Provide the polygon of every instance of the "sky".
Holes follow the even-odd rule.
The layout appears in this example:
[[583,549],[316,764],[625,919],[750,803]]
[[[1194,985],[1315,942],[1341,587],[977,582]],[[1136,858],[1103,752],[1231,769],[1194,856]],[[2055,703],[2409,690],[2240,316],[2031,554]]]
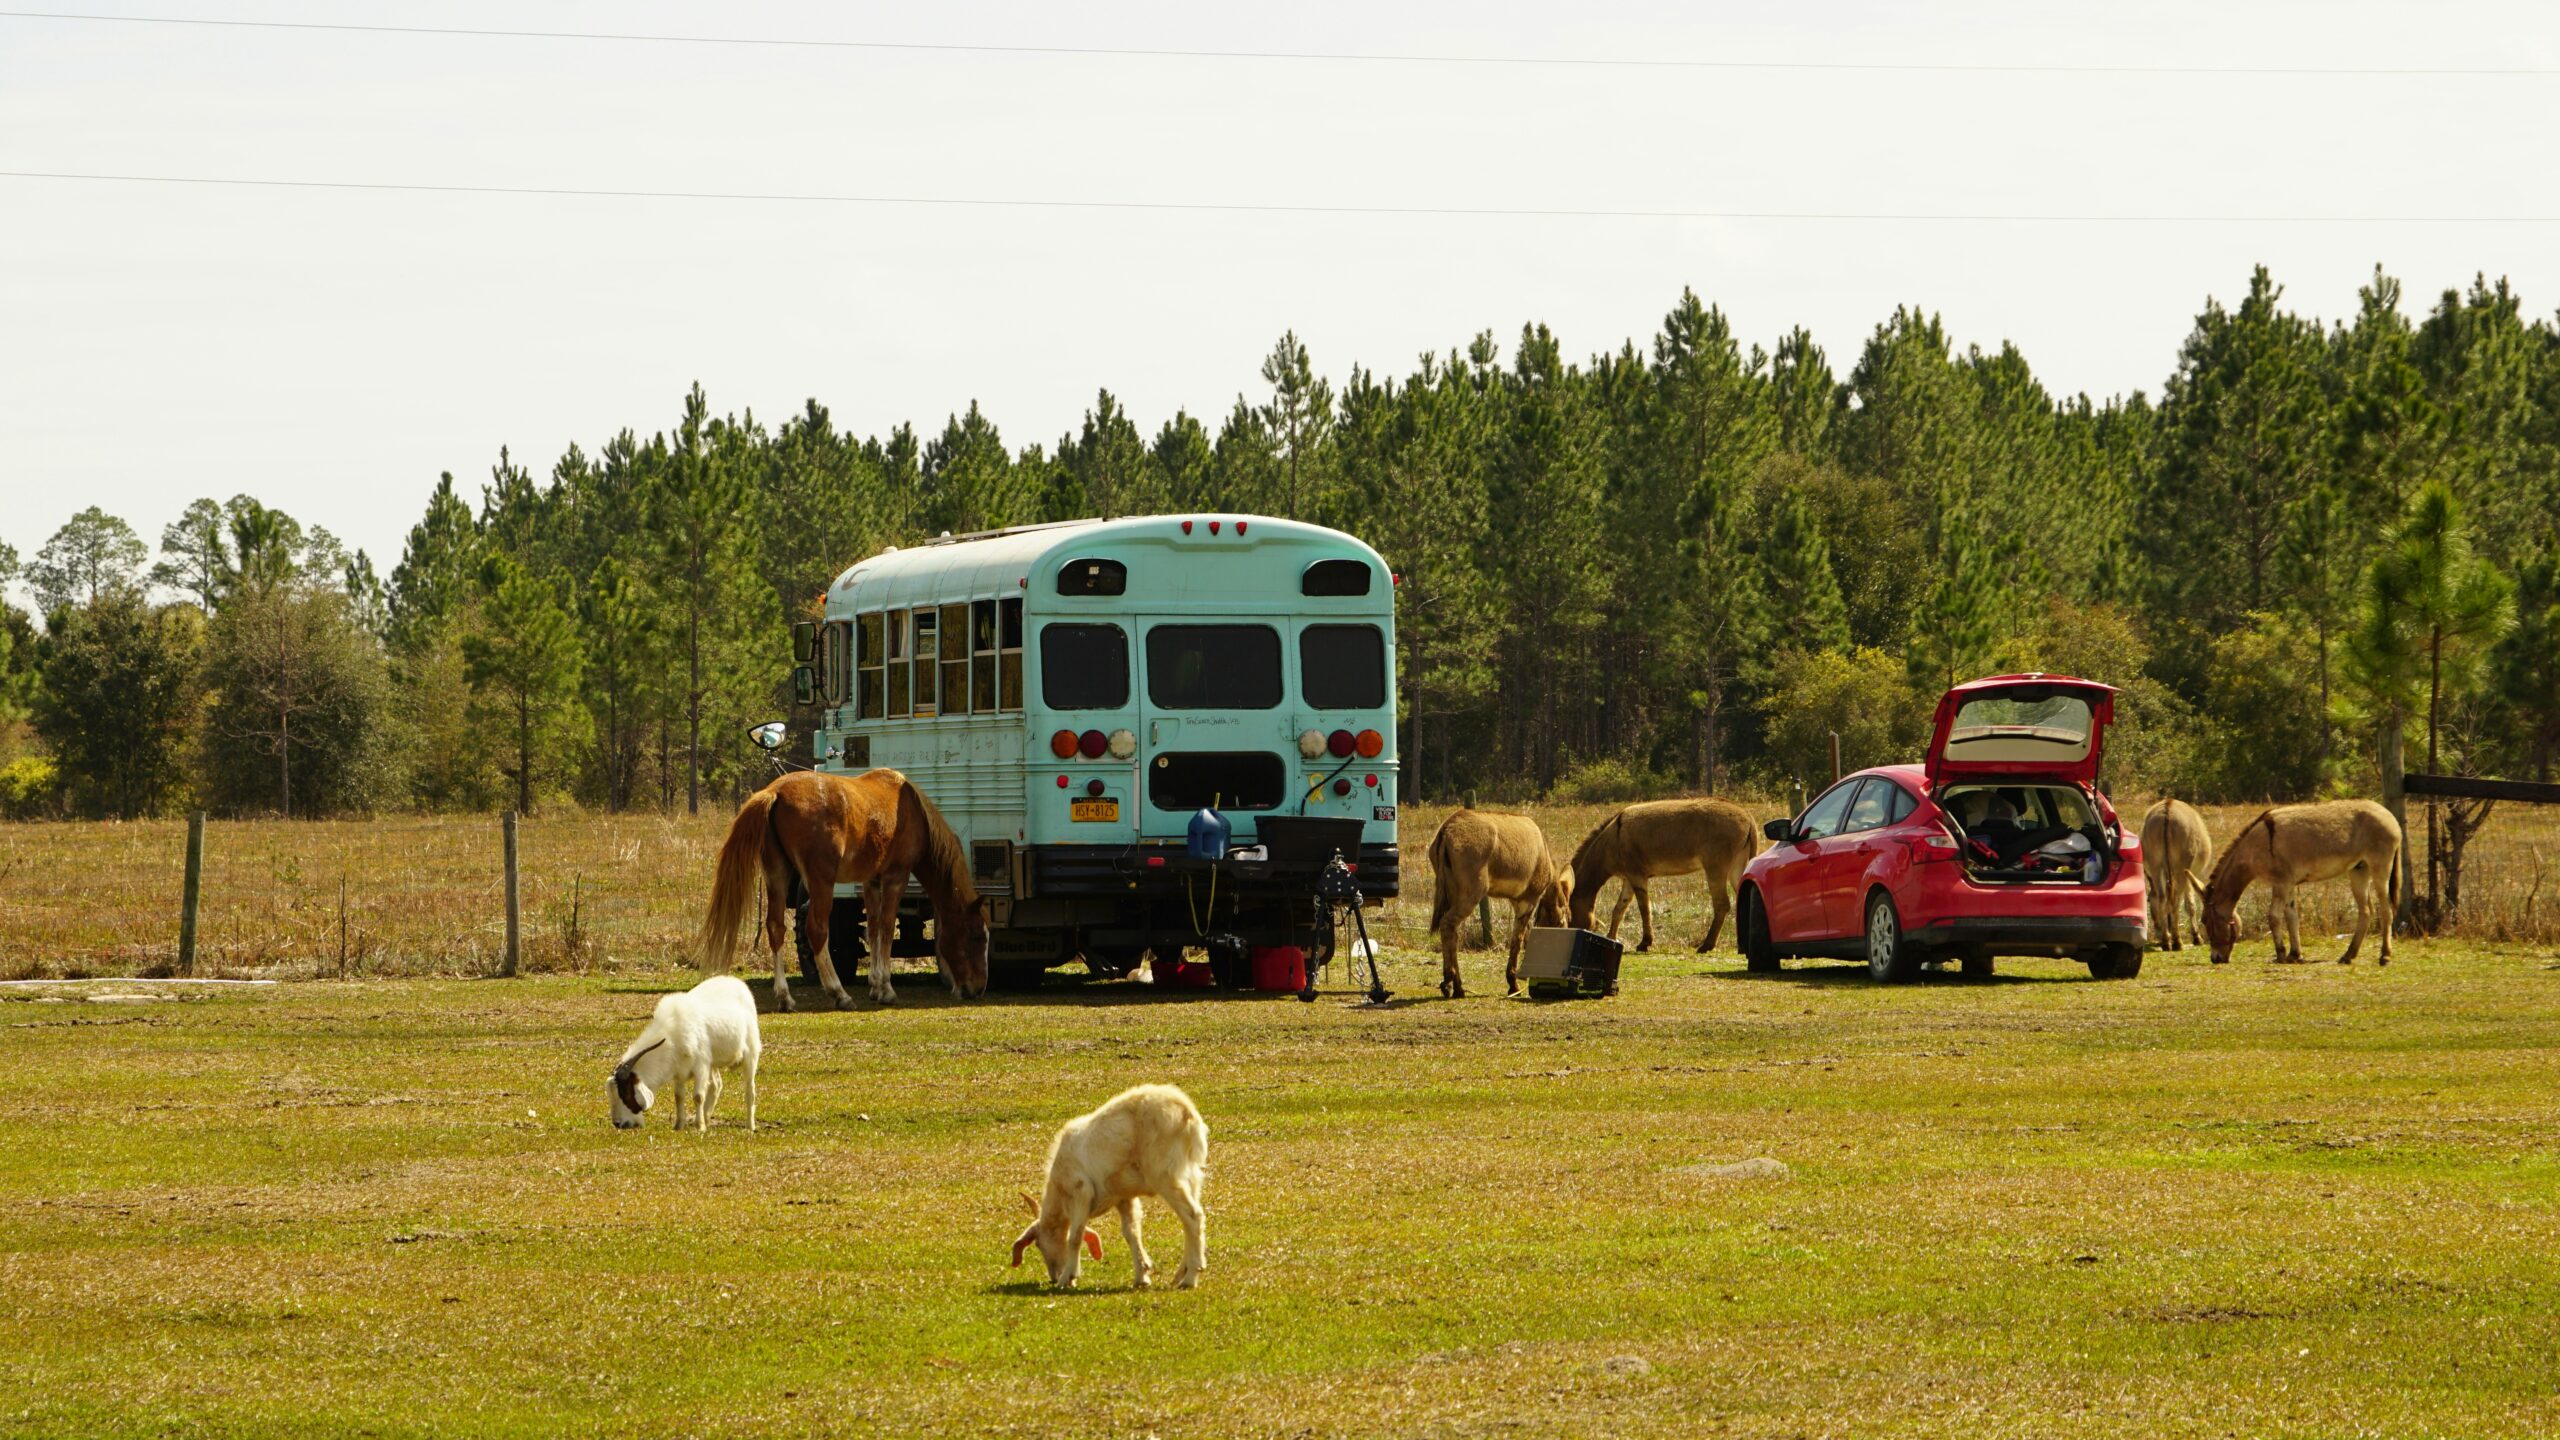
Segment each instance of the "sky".
[[[274,0],[50,0],[85,14],[797,39],[1005,49],[759,46],[0,18],[0,169],[9,172],[1109,205],[896,204],[288,188],[0,177],[0,538],[29,558],[71,513],[98,504],[153,542],[192,498],[249,493],[392,563],[441,471],[475,496],[502,446],[540,475],[567,445],[669,428],[696,380],[718,411],[781,419],[815,397],[843,430],[875,435],[982,403],[1011,446],[1057,442],[1107,386],[1149,433],[1177,408],[1222,417],[1285,329],[1337,380],[1356,364],[1396,375],[1489,329],[1508,353],[1524,322],[1546,322],[1575,356],[1643,343],[1688,286],[1764,346],[1801,323],[1845,375],[1865,337],[1900,304],[1941,314],[1959,346],[2014,342],[2055,393],[2157,391],[2206,297],[2236,298],[2264,262],[2298,311],[2338,318],[2380,263],[2420,307],[2479,273],[2512,278],[2535,316],[2560,309],[2560,13],[2539,4],[2199,3],[1465,4],[1201,4],[377,3],[358,8]],[[1680,216],[1374,213],[1380,209],[1685,212]],[[1030,53],[1030,48],[1255,52],[1244,56]],[[1709,64],[1459,63],[1374,55]]]

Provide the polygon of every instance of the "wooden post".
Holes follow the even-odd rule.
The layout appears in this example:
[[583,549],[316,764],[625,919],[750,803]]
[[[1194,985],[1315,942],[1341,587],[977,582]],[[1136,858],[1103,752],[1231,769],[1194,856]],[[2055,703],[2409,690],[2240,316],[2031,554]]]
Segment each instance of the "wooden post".
[[[1480,898],[1476,919],[1476,937],[1474,943],[1475,947],[1487,947],[1493,943],[1492,919],[1489,897]],[[1471,790],[1465,795],[1465,809],[1475,809],[1476,794]]]
[[186,845],[178,967],[180,976],[193,976],[201,885],[201,867],[206,812],[198,811],[190,814]]
[[1840,736],[1835,730],[1829,733],[1829,755],[1832,778],[1835,783],[1842,775],[1842,766]]
[[503,816],[506,936],[502,976],[513,977],[518,974],[520,954],[518,847],[518,814],[510,809]]

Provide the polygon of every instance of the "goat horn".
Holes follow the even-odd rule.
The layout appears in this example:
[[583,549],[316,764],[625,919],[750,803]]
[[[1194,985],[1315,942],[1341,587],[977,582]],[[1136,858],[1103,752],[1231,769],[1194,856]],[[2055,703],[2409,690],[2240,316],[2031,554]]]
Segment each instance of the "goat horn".
[[1036,1234],[1036,1227],[1025,1231],[1012,1246],[1012,1267],[1019,1268],[1022,1263],[1022,1256],[1025,1249],[1032,1244]]
[[1040,1205],[1027,1192],[1018,1192],[1018,1193],[1026,1208],[1036,1218],[1040,1213]]
[[659,1040],[628,1055],[619,1063],[617,1069],[626,1069],[633,1065],[637,1059],[653,1050],[662,1046],[667,1042],[662,1036]]

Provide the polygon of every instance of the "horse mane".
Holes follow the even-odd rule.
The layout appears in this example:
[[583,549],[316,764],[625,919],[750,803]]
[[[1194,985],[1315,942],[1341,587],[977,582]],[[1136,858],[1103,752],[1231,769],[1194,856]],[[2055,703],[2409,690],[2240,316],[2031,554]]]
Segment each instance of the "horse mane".
[[2272,852],[2274,807],[2269,807],[2251,820],[2216,857],[2211,871],[2206,880],[2206,894],[2210,896],[2217,893],[2225,872],[2240,849],[2242,841],[2261,824],[2266,826],[2270,835],[2270,847]]
[[957,902],[963,905],[974,904],[977,895],[960,839],[933,803],[913,781],[901,775],[900,782],[903,793],[913,798],[927,822],[925,844],[921,847],[919,868],[946,889],[956,893]]

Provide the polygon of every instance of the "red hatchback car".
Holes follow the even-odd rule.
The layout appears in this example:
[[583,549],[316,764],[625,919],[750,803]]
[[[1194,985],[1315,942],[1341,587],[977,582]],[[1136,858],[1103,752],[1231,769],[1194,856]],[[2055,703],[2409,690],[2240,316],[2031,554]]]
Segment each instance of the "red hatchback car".
[[1910,978],[1922,965],[1956,958],[1966,974],[1988,974],[1995,954],[2081,958],[2098,978],[2131,978],[2141,969],[2147,910],[2137,833],[2127,831],[2096,783],[2115,691],[2105,684],[2063,676],[2021,673],[1978,680],[1951,688],[1941,699],[1925,764],[1878,767],[1842,778],[1793,818],[1767,822],[1771,846],[1746,866],[1738,899],[1743,950],[1750,970],[1773,971],[1789,956],[1861,958],[1879,981]]

